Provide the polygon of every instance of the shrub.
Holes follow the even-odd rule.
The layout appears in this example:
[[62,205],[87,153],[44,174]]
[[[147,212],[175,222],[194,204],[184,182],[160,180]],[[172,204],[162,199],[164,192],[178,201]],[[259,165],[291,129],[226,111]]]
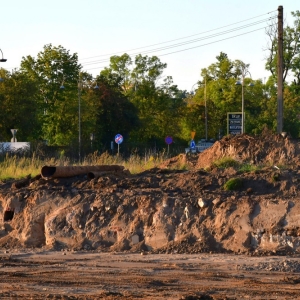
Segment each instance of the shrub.
[[230,167],[238,168],[240,165],[240,163],[234,159],[230,157],[223,157],[223,158],[216,160],[212,165],[216,167],[224,169]]
[[243,186],[243,182],[241,178],[232,178],[228,180],[224,185],[225,186],[223,186],[225,190],[237,190]]

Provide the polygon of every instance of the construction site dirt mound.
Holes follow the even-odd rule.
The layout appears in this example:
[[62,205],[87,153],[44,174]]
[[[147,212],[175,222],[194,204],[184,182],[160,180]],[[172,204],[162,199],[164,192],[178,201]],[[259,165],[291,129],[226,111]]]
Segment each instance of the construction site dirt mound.
[[[165,253],[198,253],[202,252],[245,253],[263,254],[268,253],[296,253],[300,251],[300,212],[299,189],[300,185],[299,156],[300,150],[298,141],[267,133],[257,137],[242,135],[223,138],[201,154],[193,155],[180,155],[167,161],[159,167],[134,175],[123,169],[104,172],[97,177],[84,174],[60,178],[28,177],[21,180],[3,182],[0,186],[0,248],[32,248],[115,251]],[[258,168],[243,170],[234,167],[220,168],[214,166],[214,162],[225,157],[230,157],[239,162],[245,162]],[[231,180],[237,180],[240,184],[232,190],[225,185]],[[189,170],[178,168],[184,164],[189,166]]]
[[228,136],[219,141],[215,142],[213,146],[205,151],[199,156],[196,167],[199,168],[206,168],[211,167],[214,162],[222,158],[232,158],[237,161],[259,166],[260,165],[288,165],[299,164],[300,145],[298,140],[294,140],[284,135],[278,134],[274,135],[270,131],[266,130],[260,135],[256,136],[251,136],[244,134],[242,135]]

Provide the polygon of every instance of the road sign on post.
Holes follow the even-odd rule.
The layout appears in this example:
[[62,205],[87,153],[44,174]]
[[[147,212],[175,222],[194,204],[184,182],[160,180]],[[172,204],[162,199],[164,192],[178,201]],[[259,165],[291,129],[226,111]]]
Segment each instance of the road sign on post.
[[123,141],[123,136],[121,134],[117,134],[115,137],[115,141],[118,145],[118,156],[119,154],[119,146]]
[[172,144],[173,140],[174,139],[170,136],[167,136],[165,139],[165,141],[168,146],[168,154],[169,152],[169,145]]
[[234,134],[232,135],[241,134],[242,132],[242,127],[243,117],[241,112],[231,112],[227,113],[227,134]]
[[190,147],[191,149],[195,149],[196,147],[195,141],[192,139],[190,143]]

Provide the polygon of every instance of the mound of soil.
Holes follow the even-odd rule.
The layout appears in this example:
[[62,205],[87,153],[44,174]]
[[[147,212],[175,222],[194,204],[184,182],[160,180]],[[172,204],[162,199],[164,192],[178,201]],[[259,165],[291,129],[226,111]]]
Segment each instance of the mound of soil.
[[[300,252],[300,211],[299,190],[300,186],[299,157],[300,150],[298,141],[269,133],[256,137],[242,135],[225,138],[215,143],[211,148],[196,156],[182,155],[168,160],[162,166],[134,175],[127,172],[104,173],[99,177],[90,179],[86,174],[65,178],[46,179],[40,176],[0,184],[0,247],[21,249],[28,248],[88,250],[169,253],[227,252],[260,254],[271,253],[285,254]],[[214,161],[226,157],[261,167],[246,172],[232,167],[224,169],[214,167]],[[237,190],[227,190],[224,186],[226,182],[238,178],[242,184]],[[184,163],[190,165],[190,171],[173,168]]]
[[288,165],[299,164],[300,145],[298,141],[286,138],[279,134],[275,135],[266,129],[261,135],[255,137],[246,135],[247,134],[226,137],[221,140],[216,142],[211,148],[205,151],[198,157],[197,168],[206,168],[211,166],[216,161],[224,157],[231,158],[241,162],[246,162],[255,165]]

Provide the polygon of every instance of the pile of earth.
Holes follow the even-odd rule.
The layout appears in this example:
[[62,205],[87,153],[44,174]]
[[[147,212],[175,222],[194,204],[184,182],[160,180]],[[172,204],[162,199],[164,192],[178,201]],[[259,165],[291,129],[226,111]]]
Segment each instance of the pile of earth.
[[[300,183],[299,160],[300,147],[298,141],[268,133],[256,137],[244,135],[226,137],[215,143],[212,147],[197,155],[180,155],[165,162],[159,167],[136,174],[131,174],[126,170],[115,172],[107,172],[96,178],[90,178],[85,174],[64,178],[45,179],[41,176],[15,181],[1,182],[0,187],[0,247],[21,249],[28,248],[111,251],[123,251],[147,253],[178,253],[221,252],[248,253],[255,255],[271,253],[283,254],[300,252],[300,206],[299,193]],[[258,167],[243,171],[235,166],[226,168],[216,167],[215,161],[228,157]],[[223,187],[228,181],[238,179],[241,184],[237,189],[228,190]],[[184,164],[189,166],[188,170],[179,169]]]

